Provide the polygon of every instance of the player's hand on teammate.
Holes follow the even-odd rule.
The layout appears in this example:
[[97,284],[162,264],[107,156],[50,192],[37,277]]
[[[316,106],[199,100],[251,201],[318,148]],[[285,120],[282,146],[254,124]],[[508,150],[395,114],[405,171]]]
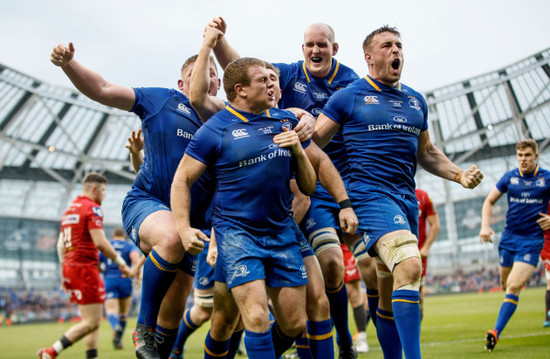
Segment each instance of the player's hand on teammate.
[[183,246],[186,252],[193,255],[197,255],[201,253],[204,248],[204,242],[210,241],[210,238],[206,236],[203,232],[199,230],[194,228],[189,227],[181,230],[178,230],[181,240]]
[[311,139],[315,130],[315,125],[316,121],[314,117],[306,111],[299,117],[299,122],[295,129],[297,133],[299,138],[301,142]]
[[284,148],[290,148],[294,154],[299,154],[302,149],[301,142],[295,130],[288,130],[287,128],[283,128],[283,132],[280,133],[274,136],[273,139],[274,143]]
[[136,133],[136,131],[132,131],[131,135],[128,138],[128,144],[124,147],[129,150],[129,152],[133,154],[137,154],[143,149],[144,143],[143,139],[141,135],[143,130],[139,129]]
[[472,189],[476,187],[476,186],[480,184],[484,176],[480,169],[475,165],[471,165],[469,169],[465,170],[466,171],[459,172],[460,176],[457,180],[464,188],[468,188]]
[[485,242],[489,242],[492,243],[492,238],[497,236],[496,235],[495,232],[489,227],[486,228],[482,227],[479,234],[480,242],[481,243]]
[[69,42],[68,46],[60,44],[53,48],[50,56],[50,60],[54,65],[62,67],[66,66],[74,57],[75,49],[73,43]]
[[542,230],[547,231],[545,230],[550,230],[550,215],[542,213],[538,213],[541,217],[537,220],[537,225],[538,223]]
[[350,208],[345,208],[340,210],[339,215],[340,227],[342,231],[347,234],[353,234],[356,232],[358,225],[358,219],[352,207],[348,207]]

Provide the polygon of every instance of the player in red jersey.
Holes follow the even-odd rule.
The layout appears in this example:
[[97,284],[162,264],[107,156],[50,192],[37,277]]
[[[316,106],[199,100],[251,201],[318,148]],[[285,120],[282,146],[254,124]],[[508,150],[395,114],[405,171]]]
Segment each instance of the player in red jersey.
[[[418,188],[415,190],[419,208],[418,239],[418,245],[420,252],[422,263],[422,269],[420,289],[420,298],[421,318],[423,315],[423,289],[427,266],[427,261],[431,245],[435,240],[440,230],[440,223],[438,214],[432,201],[427,192]],[[429,225],[429,229],[426,234],[426,221]]]
[[69,293],[72,301],[77,303],[81,313],[82,321],[72,327],[57,341],[50,347],[39,350],[37,355],[41,359],[53,359],[63,350],[84,337],[87,359],[97,358],[98,336],[103,304],[105,297],[105,289],[99,273],[98,262],[98,249],[107,257],[117,263],[123,274],[128,275],[130,270],[123,259],[114,249],[106,238],[103,228],[103,213],[100,206],[105,195],[105,190],[107,179],[101,174],[94,172],[90,172],[83,178],[82,193],[71,204],[64,214],[61,220],[61,230],[57,246],[60,262],[63,268],[62,283],[63,288]]
[[[545,298],[545,319],[543,323],[543,327],[550,327],[550,230],[544,231],[545,237],[544,247],[540,254],[541,260],[545,267],[545,272],[547,283]],[[549,214],[550,212],[550,204],[549,206]]]

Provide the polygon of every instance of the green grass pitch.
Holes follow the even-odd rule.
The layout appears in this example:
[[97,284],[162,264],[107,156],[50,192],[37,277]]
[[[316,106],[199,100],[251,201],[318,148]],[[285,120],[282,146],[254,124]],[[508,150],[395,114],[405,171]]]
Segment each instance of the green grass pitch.
[[[433,296],[426,297],[422,327],[421,345],[423,358],[491,358],[508,359],[550,358],[550,328],[543,328],[545,287],[524,290],[520,295],[519,306],[500,339],[494,351],[490,353],[483,349],[485,332],[494,326],[500,305],[504,297],[503,292],[479,294],[475,293]],[[15,359],[36,358],[35,353],[41,347],[51,345],[71,325],[53,323],[0,327],[0,359]],[[124,338],[125,349],[116,352],[111,345],[111,331],[107,321],[103,321],[101,327],[99,353],[101,359],[128,358],[135,358],[131,341],[131,332],[135,324],[135,319],[130,319]],[[204,325],[188,339],[184,358],[189,359],[203,358],[202,350],[204,337],[208,329],[208,325]],[[372,322],[367,329],[370,351],[366,354],[360,354],[358,358],[383,358]],[[81,359],[85,357],[83,343],[79,342],[62,353],[59,358],[67,359],[76,358]],[[353,333],[355,329],[350,310],[350,326]]]

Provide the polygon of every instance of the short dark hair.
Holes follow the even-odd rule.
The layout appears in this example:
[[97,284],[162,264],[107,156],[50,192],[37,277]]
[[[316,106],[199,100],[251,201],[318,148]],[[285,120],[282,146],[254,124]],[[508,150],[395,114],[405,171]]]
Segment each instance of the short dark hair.
[[258,66],[273,69],[276,73],[278,70],[272,64],[256,58],[244,57],[233,61],[224,69],[223,83],[227,98],[230,101],[236,98],[237,94],[235,90],[235,85],[239,83],[244,86],[248,86],[251,80],[248,74],[248,69],[253,66]]
[[124,229],[120,227],[116,227],[112,232],[112,237],[126,237],[126,234]]
[[539,153],[538,152],[538,145],[536,141],[532,139],[526,139],[519,141],[516,145],[516,151],[518,150],[522,150],[526,148],[530,148],[533,149],[535,154]]
[[363,52],[366,53],[371,44],[373,39],[375,36],[384,32],[389,32],[394,34],[401,38],[400,32],[398,31],[396,27],[391,27],[388,25],[383,25],[383,26],[375,30],[368,35],[367,36],[363,42],[362,46],[363,48]]
[[[186,60],[182,66],[180,71],[182,75],[186,71],[189,66],[195,63],[198,57],[198,55],[193,55]],[[210,62],[215,65],[214,66],[216,70],[216,74],[218,73],[217,66],[213,56],[210,56]]]
[[90,172],[85,175],[85,176],[82,182],[84,184],[89,184],[93,183],[106,184],[107,182],[107,178],[103,175],[97,172]]

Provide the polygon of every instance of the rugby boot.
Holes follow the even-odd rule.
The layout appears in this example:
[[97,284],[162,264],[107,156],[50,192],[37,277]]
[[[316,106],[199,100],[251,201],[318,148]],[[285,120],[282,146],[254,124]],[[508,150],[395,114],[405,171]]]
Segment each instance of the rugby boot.
[[137,323],[135,330],[133,334],[133,340],[136,354],[136,358],[141,359],[160,359],[160,356],[157,351],[155,336],[155,329],[153,326],[149,326],[142,324]]
[[357,352],[354,346],[350,346],[352,347],[344,348],[340,347],[339,352],[339,359],[356,359],[357,357]]
[[40,349],[37,353],[39,359],[54,359],[56,358],[58,354],[53,347],[48,347],[50,348],[44,348]]
[[492,329],[494,330],[489,330],[486,335],[486,339],[485,348],[487,350],[490,352],[494,349],[497,343],[498,339],[498,333],[496,329]]
[[170,354],[169,359],[183,359],[183,354],[180,350],[176,349],[172,349],[171,353]]
[[114,331],[113,336],[113,346],[115,350],[118,350],[123,348],[122,339],[123,332],[122,331],[117,329],[117,330]]

